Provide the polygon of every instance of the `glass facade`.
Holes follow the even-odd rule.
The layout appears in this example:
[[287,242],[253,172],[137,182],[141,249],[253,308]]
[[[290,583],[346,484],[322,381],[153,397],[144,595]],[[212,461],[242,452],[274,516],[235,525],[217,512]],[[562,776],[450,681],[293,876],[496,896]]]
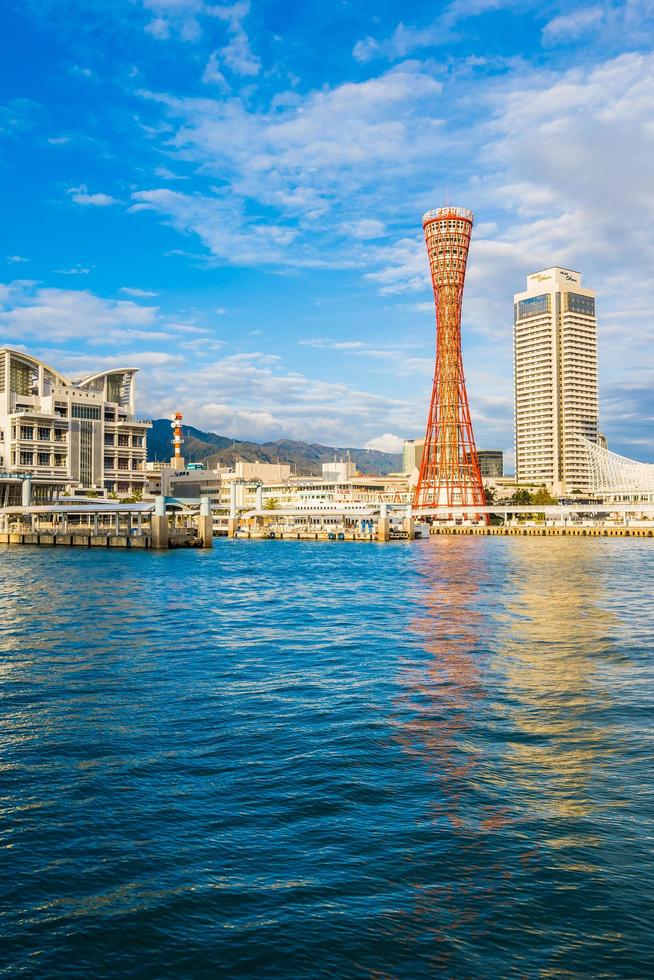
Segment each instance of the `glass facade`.
[[551,312],[551,298],[550,294],[542,294],[537,296],[529,297],[517,303],[517,320],[523,320],[535,316],[545,314]]
[[91,422],[85,421],[80,423],[80,480],[83,485],[88,487],[92,482],[92,460],[93,438],[93,426]]
[[100,407],[95,405],[82,405],[74,403],[71,406],[71,417],[79,419],[100,420]]
[[565,293],[565,307],[566,311],[595,317],[595,298],[571,292]]

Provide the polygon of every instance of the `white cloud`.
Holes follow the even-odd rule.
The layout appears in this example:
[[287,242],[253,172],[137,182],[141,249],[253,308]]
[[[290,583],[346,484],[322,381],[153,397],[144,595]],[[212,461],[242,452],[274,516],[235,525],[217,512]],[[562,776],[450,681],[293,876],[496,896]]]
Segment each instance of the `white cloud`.
[[200,38],[202,32],[198,18],[205,10],[204,0],[142,0],[144,8],[155,16],[147,24],[145,29],[150,35],[158,40],[164,40],[176,35],[185,41],[195,41]]
[[654,5],[651,0],[606,0],[603,2],[573,9],[551,19],[544,27],[542,33],[543,45],[550,46],[568,44],[582,38],[586,48],[593,43],[614,44],[618,39],[623,51],[643,44],[650,51],[652,32],[654,25]]
[[380,40],[369,36],[357,42],[353,50],[353,55],[356,60],[364,63],[376,58],[386,58],[392,60],[399,60],[418,50],[431,47],[439,47],[450,43],[453,39],[453,29],[458,22],[495,10],[516,6],[515,0],[452,0],[434,21],[423,27],[410,27],[400,21],[390,37]]
[[18,255],[10,255],[5,257],[7,261],[13,263],[24,263],[29,262],[28,258]]
[[136,298],[150,298],[158,296],[157,292],[142,289],[133,287],[120,287],[120,292]]
[[181,175],[174,172],[167,167],[161,166],[154,169],[154,174],[164,180],[184,180],[188,179],[185,175]]
[[367,240],[379,238],[383,236],[385,232],[385,227],[382,221],[374,219],[360,219],[355,221],[347,222],[341,225],[341,230],[344,234],[360,240]]
[[56,274],[63,275],[87,275],[91,273],[93,267],[85,267],[80,264],[76,264],[75,266],[67,268],[61,268],[54,270]]
[[385,433],[366,442],[364,448],[377,451],[396,454],[402,451],[404,439],[400,436],[389,433]]
[[284,262],[283,246],[293,240],[294,230],[270,223],[266,224],[252,219],[247,220],[243,217],[241,204],[231,196],[209,197],[199,194],[186,194],[163,188],[151,190],[136,192],[132,195],[134,202],[130,209],[134,212],[150,210],[162,214],[179,232],[196,234],[213,255],[220,257],[234,264],[251,265],[276,264]]
[[602,22],[606,15],[606,9],[602,6],[591,6],[573,11],[556,17],[547,23],[542,32],[544,43],[549,44],[576,39],[580,34],[585,33]]
[[208,85],[218,85],[227,88],[227,83],[225,78],[219,67],[219,59],[218,52],[214,50],[211,54],[203,72],[202,79],[203,84]]
[[248,36],[243,26],[243,22],[250,12],[250,3],[243,0],[230,5],[208,3],[203,0],[142,0],[143,8],[153,15],[144,29],[154,38],[161,41],[177,38],[187,42],[198,42],[203,34],[203,22],[207,17],[223,21],[228,38],[227,44],[211,55],[202,77],[205,84],[226,84],[219,63],[238,76],[257,76],[261,68],[259,59],[252,52]]
[[22,137],[24,133],[36,127],[42,114],[43,110],[40,104],[25,98],[18,98],[10,101],[5,105],[0,105],[0,136],[9,137]]
[[[362,243],[384,233],[382,221],[368,216],[378,200],[386,207],[393,201],[399,179],[432,185],[433,175],[425,173],[425,160],[445,151],[442,122],[438,115],[443,84],[422,66],[406,65],[364,82],[347,84],[283,100],[268,111],[249,111],[239,99],[178,99],[150,93],[141,94],[163,105],[178,131],[163,146],[171,156],[193,163],[205,176],[219,178],[221,188],[193,196],[155,187],[134,194],[137,209],[153,209],[166,216],[180,231],[196,233],[213,254],[238,263],[252,261],[281,264],[350,266],[361,262]],[[278,215],[277,221],[262,221],[256,215],[272,210]],[[332,247],[335,235],[345,242],[338,252]],[[264,250],[253,234],[269,240]],[[293,243],[292,256],[286,246]]]
[[71,290],[42,287],[32,282],[15,281],[5,285],[0,295],[0,328],[4,336],[11,340],[23,341],[27,337],[43,342],[79,339],[85,342],[99,344],[131,336],[148,337],[157,317],[157,308],[138,305],[130,301],[120,301],[103,299],[86,290]]
[[362,341],[338,341],[327,338],[308,338],[298,342],[300,346],[307,346],[322,349],[345,350],[351,351],[356,350],[365,346]]
[[219,51],[225,66],[237,75],[250,77],[258,75],[261,69],[260,61],[253,53],[251,49],[249,39],[243,27],[243,21],[250,12],[250,5],[249,0],[243,0],[231,5],[218,5],[208,8],[207,12],[225,22],[230,36],[229,43]]
[[78,187],[70,187],[67,192],[71,197],[72,201],[77,204],[87,206],[105,207],[118,203],[116,199],[105,193],[97,193],[89,194],[87,185],[81,185]]
[[144,398],[149,410],[164,415],[183,405],[185,417],[191,424],[237,437],[263,439],[294,438],[339,446],[357,445],[379,432],[378,419],[381,415],[401,431],[421,425],[404,401],[354,389],[346,384],[329,382],[286,370],[278,357],[257,352],[250,354],[228,355],[220,359],[197,363],[186,371],[177,367],[174,371],[162,370],[140,380],[145,391]]

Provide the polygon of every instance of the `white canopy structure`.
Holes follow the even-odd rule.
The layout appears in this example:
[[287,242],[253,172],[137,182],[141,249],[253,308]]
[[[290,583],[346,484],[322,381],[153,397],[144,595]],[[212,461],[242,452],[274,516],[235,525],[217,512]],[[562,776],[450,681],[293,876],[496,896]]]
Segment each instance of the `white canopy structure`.
[[581,442],[587,455],[591,492],[610,496],[637,495],[654,495],[654,464],[643,463],[621,456],[580,437]]

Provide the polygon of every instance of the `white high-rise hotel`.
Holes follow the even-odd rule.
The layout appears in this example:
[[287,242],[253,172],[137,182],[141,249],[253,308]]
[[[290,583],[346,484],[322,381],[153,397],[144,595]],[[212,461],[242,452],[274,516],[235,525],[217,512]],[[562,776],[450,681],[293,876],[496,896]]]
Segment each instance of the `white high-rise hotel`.
[[556,267],[527,276],[527,291],[514,295],[514,348],[516,477],[519,483],[545,484],[559,494],[589,489],[589,476],[585,451],[577,437],[581,435],[595,443],[598,439],[597,326],[594,291],[582,288],[580,273]]

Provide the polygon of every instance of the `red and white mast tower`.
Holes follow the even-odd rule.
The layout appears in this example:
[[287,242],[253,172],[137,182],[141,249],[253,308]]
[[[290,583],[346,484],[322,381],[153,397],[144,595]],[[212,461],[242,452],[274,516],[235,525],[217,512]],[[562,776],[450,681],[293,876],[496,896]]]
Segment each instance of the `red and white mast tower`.
[[182,427],[183,415],[179,412],[175,412],[171,419],[171,427],[173,430],[173,437],[172,441],[174,449],[174,454],[171,460],[171,467],[176,470],[180,470],[184,469],[185,461],[182,455],[181,447],[184,441],[183,436],[183,431]]
[[485,496],[473,432],[463,370],[461,339],[461,308],[467,259],[473,223],[473,213],[467,209],[444,207],[426,212],[422,219],[429,260],[436,310],[436,353],[435,372],[423,454],[413,505],[418,512],[429,509],[444,517],[452,517],[454,511],[464,506],[485,506]]

